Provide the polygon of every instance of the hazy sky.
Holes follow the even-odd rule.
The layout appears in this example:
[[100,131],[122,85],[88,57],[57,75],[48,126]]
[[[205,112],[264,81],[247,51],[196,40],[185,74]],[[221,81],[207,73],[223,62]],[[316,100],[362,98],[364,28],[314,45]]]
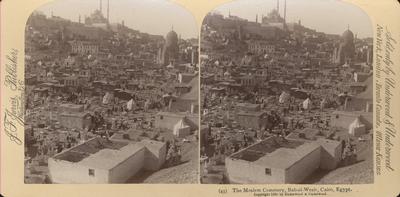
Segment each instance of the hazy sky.
[[[110,23],[120,23],[123,19],[126,26],[147,33],[165,36],[173,26],[174,30],[184,38],[198,38],[198,26],[193,15],[185,9],[179,5],[171,3],[166,0],[110,0]],[[84,20],[84,15],[89,16],[95,10],[100,8],[100,0],[55,0],[37,9],[48,16],[53,12],[55,16],[58,16],[72,20],[77,22],[80,14],[83,22]],[[105,17],[107,16],[107,0],[102,0],[102,10]]]
[[[184,38],[198,38],[198,28],[195,20],[191,13],[179,5],[163,0],[110,0],[110,19],[111,23],[120,22],[124,20],[126,25],[134,29],[153,34],[164,35],[174,26],[174,30]],[[296,22],[300,19],[303,25],[316,30],[328,33],[341,34],[346,30],[348,25],[353,32],[360,38],[367,37],[372,37],[372,27],[368,16],[359,8],[351,4],[343,2],[339,0],[287,0],[287,22]],[[56,0],[42,6],[38,10],[49,16],[53,10],[54,15],[69,19],[73,21],[77,21],[80,14],[83,22],[85,14],[88,17],[95,9],[99,9],[100,0]],[[255,15],[258,14],[260,19],[262,14],[265,15],[273,9],[277,7],[277,0],[236,0],[219,6],[216,10],[225,15],[228,15],[229,11],[234,15],[253,21],[255,20]],[[102,0],[103,4],[103,13],[106,17],[107,0]],[[280,12],[283,17],[284,0],[280,0]]]
[[[287,4],[286,14],[287,22],[296,22],[300,19],[303,25],[312,29],[322,32],[336,34],[341,34],[346,30],[348,25],[350,26],[350,30],[360,38],[368,37],[372,37],[373,33],[372,25],[368,15],[361,9],[354,5],[336,0],[287,0],[286,4]],[[227,16],[230,9],[231,15],[239,16],[255,22],[256,14],[258,14],[260,22],[261,14],[265,15],[277,7],[277,0],[236,0],[219,6],[216,10],[222,14]],[[283,17],[284,0],[280,0],[279,8],[281,16]]]

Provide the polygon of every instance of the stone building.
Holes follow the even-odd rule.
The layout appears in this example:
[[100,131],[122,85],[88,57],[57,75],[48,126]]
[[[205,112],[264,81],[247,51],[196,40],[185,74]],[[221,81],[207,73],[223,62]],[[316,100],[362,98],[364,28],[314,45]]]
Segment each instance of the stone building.
[[65,112],[60,114],[58,119],[60,123],[60,125],[66,128],[83,130],[84,129],[90,128],[92,125],[92,118],[89,112]]
[[275,45],[274,45],[267,41],[259,40],[248,41],[248,50],[253,53],[258,54],[262,54],[271,53],[275,52]]
[[92,54],[97,54],[99,51],[99,46],[96,44],[92,42],[86,41],[72,41],[70,42],[72,53],[74,53],[83,55]]
[[313,141],[307,141],[288,139],[277,137],[270,137],[264,140],[239,151],[225,158],[226,169],[230,183],[249,184],[292,184],[301,183],[310,175],[318,169],[332,170],[336,168],[340,161],[342,148],[340,142],[326,139],[320,139]]
[[50,178],[53,183],[68,184],[74,184],[78,183],[91,184],[124,183],[140,171],[145,170],[155,171],[160,169],[164,162],[166,157],[166,143],[150,140],[143,140],[139,142],[131,142],[120,140],[109,140],[98,137],[96,137],[57,154],[48,159],[48,163]]
[[199,118],[198,114],[177,113],[167,112],[160,112],[156,114],[155,123],[155,128],[168,131],[173,131],[176,124],[182,120],[184,120],[185,123],[191,127],[191,131],[193,131],[199,128]]
[[244,127],[245,128],[252,128],[257,130],[261,129],[266,122],[267,118],[266,117],[266,112],[260,111],[241,111],[237,113],[236,114],[236,120],[240,126]]

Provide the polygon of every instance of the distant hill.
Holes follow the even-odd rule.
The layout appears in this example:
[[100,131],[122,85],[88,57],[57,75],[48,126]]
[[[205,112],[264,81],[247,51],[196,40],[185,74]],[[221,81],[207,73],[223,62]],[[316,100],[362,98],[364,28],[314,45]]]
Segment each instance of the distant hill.
[[57,16],[47,17],[42,14],[34,12],[30,16],[27,21],[27,28],[32,28],[46,34],[58,33],[62,33],[66,38],[77,38],[91,40],[97,40],[106,38],[111,36],[116,32],[131,36],[132,37],[144,38],[156,41],[160,41],[164,39],[162,35],[153,35],[146,33],[141,32],[119,24],[110,24],[108,29],[97,27],[89,26],[82,23],[74,22]]

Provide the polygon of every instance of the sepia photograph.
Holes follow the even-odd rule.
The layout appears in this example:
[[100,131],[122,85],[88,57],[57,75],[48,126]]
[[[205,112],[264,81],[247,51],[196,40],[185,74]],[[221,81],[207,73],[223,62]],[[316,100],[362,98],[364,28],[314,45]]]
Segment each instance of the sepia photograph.
[[324,0],[236,0],[221,5],[207,14],[203,21],[200,36],[200,58],[201,84],[200,88],[201,112],[200,145],[200,181],[204,184],[374,184],[373,163],[373,30],[369,16],[357,6],[342,1]]
[[400,22],[400,2],[395,0],[82,0],[0,0],[0,197],[52,197],[56,196],[97,197],[149,196],[196,197],[228,196],[241,197],[309,197],[399,196],[400,164],[400,141],[398,136],[400,127]]
[[117,183],[169,183],[173,184],[198,183],[199,177],[199,62],[199,47],[197,22],[189,12],[179,5],[163,0],[120,0],[116,1],[104,0],[56,0],[43,5],[35,10],[27,20],[25,30],[25,138],[24,183],[42,184]]

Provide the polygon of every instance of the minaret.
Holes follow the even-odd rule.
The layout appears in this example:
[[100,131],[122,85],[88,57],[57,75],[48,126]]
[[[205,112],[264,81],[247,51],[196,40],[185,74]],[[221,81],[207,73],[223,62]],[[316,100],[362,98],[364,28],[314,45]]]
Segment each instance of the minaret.
[[256,14],[256,23],[258,23],[258,14]]
[[100,7],[99,8],[100,12],[102,12],[102,0],[100,0],[99,3],[100,3]]
[[279,0],[277,0],[277,10],[279,14]]
[[109,0],[107,0],[107,23],[109,24],[110,23],[109,18]]
[[286,4],[286,0],[284,2],[284,22],[286,25],[286,6],[287,8]]
[[81,15],[79,15],[79,21],[78,19],[80,25],[81,23]]

